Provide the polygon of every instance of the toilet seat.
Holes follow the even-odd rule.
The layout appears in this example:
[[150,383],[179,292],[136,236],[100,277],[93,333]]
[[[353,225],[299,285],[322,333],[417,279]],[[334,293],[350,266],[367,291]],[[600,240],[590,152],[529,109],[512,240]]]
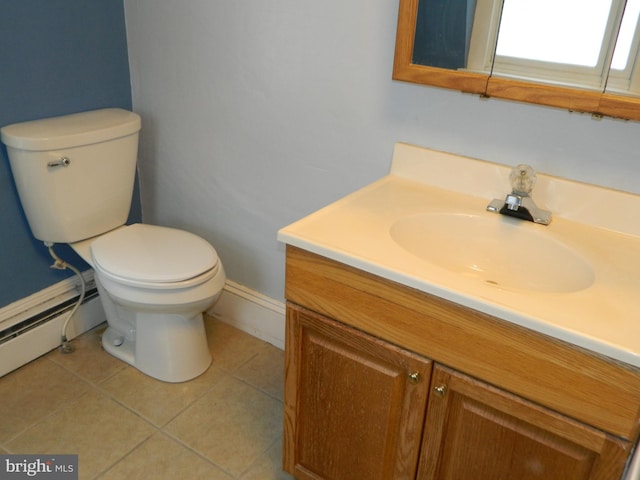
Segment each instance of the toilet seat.
[[90,246],[91,256],[97,270],[119,283],[133,286],[158,289],[175,288],[182,288],[199,284],[213,277],[218,270],[219,259],[215,250],[209,243],[197,235],[177,229],[143,224],[134,224],[108,233],[96,239]]

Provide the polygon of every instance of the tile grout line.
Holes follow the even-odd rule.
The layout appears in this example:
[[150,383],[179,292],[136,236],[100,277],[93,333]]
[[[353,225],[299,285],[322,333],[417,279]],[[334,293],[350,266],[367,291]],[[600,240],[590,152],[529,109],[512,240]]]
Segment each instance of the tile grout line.
[[[217,386],[218,380],[206,385],[201,392],[167,420],[157,425],[153,421],[119,399],[105,388],[106,383],[127,370],[135,368],[121,361],[122,366],[105,377],[98,380],[90,380],[95,376],[89,375],[85,376],[82,370],[76,369],[68,362],[60,362],[54,355],[55,349],[39,357],[44,361],[61,369],[81,382],[87,389],[80,395],[75,395],[65,401],[56,408],[30,424],[19,432],[0,444],[2,449],[10,454],[7,444],[45,420],[60,414],[60,412],[92,393],[123,408],[150,427],[150,432],[135,445],[123,453],[121,457],[94,475],[93,480],[104,476],[117,465],[131,456],[155,435],[161,435],[200,458],[210,465],[232,478],[237,480],[247,475],[259,462],[277,443],[282,441],[281,435],[270,443],[251,463],[245,470],[236,475],[216,463],[190,446],[184,441],[165,430],[172,422],[213,390]],[[280,409],[283,404],[282,398],[255,384],[241,376],[241,370],[260,355],[264,348],[259,347],[250,352],[250,356],[233,368],[215,367],[215,360],[210,368],[217,368],[224,377],[240,382],[250,388],[276,402]],[[109,355],[98,343],[91,342],[86,345],[88,349],[99,348],[105,355]],[[261,341],[265,346],[268,342]]]
[[234,479],[238,478],[231,472],[230,472],[214,462],[203,454],[186,443],[178,437],[163,429],[161,429],[161,433],[177,443],[192,453],[196,455],[202,459],[222,472],[228,475]]
[[107,473],[118,464],[123,461],[128,457],[133,454],[133,452],[139,448],[145,443],[152,437],[160,431],[154,427],[156,431],[151,432],[148,436],[142,439],[139,443],[134,446],[129,450],[121,457],[103,470],[95,475],[92,480],[96,480]]
[[[43,416],[32,422],[17,433],[5,440],[1,445],[8,453],[12,453],[7,444],[14,440],[47,419],[54,417],[60,412],[69,406],[80,401],[80,399],[89,394],[94,387],[92,383],[82,377],[45,357],[47,357],[51,352],[50,351],[25,365],[26,366],[40,360],[49,362],[71,374],[88,386],[88,390],[79,396],[75,396],[59,405],[58,407],[49,411]],[[16,370],[10,373],[11,374],[19,370]]]

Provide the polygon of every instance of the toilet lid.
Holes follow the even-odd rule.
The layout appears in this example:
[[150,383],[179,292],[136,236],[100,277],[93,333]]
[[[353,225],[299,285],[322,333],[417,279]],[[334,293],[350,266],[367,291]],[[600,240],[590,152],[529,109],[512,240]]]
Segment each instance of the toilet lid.
[[156,283],[180,282],[200,275],[216,266],[218,259],[215,249],[206,241],[200,237],[191,233],[172,228],[140,224],[134,224],[108,233],[91,243],[91,255],[97,267],[104,272],[129,280]]

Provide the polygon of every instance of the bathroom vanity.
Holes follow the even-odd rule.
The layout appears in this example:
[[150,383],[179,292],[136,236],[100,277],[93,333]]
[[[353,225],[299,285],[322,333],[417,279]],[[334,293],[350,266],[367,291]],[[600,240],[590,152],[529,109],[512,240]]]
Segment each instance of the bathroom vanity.
[[[542,176],[533,196],[555,214],[548,228],[486,212],[483,204],[507,190],[509,168],[401,144],[396,146],[391,175],[280,231],[279,238],[287,244],[286,263],[287,333],[286,349],[284,469],[300,479],[513,479],[621,479],[639,434],[640,406],[640,341],[634,315],[640,308],[632,287],[640,282],[639,236],[624,218],[607,218],[592,210],[574,208],[568,192],[579,202],[638,202],[637,196]],[[482,261],[498,243],[515,250],[535,260],[505,271]],[[433,237],[453,235],[434,252]],[[577,272],[575,276],[557,271],[568,266]],[[462,257],[472,268],[468,272],[458,262]],[[561,197],[555,201],[545,196],[551,192]]]

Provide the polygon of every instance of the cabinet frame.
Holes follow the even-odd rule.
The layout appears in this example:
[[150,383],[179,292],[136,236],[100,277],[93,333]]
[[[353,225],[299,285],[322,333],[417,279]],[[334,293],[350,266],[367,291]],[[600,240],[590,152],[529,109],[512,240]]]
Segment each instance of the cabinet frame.
[[301,249],[288,245],[287,250],[285,295],[288,300],[383,340],[402,347],[586,424],[627,440],[636,441],[640,426],[640,370],[528,329],[396,283]]

